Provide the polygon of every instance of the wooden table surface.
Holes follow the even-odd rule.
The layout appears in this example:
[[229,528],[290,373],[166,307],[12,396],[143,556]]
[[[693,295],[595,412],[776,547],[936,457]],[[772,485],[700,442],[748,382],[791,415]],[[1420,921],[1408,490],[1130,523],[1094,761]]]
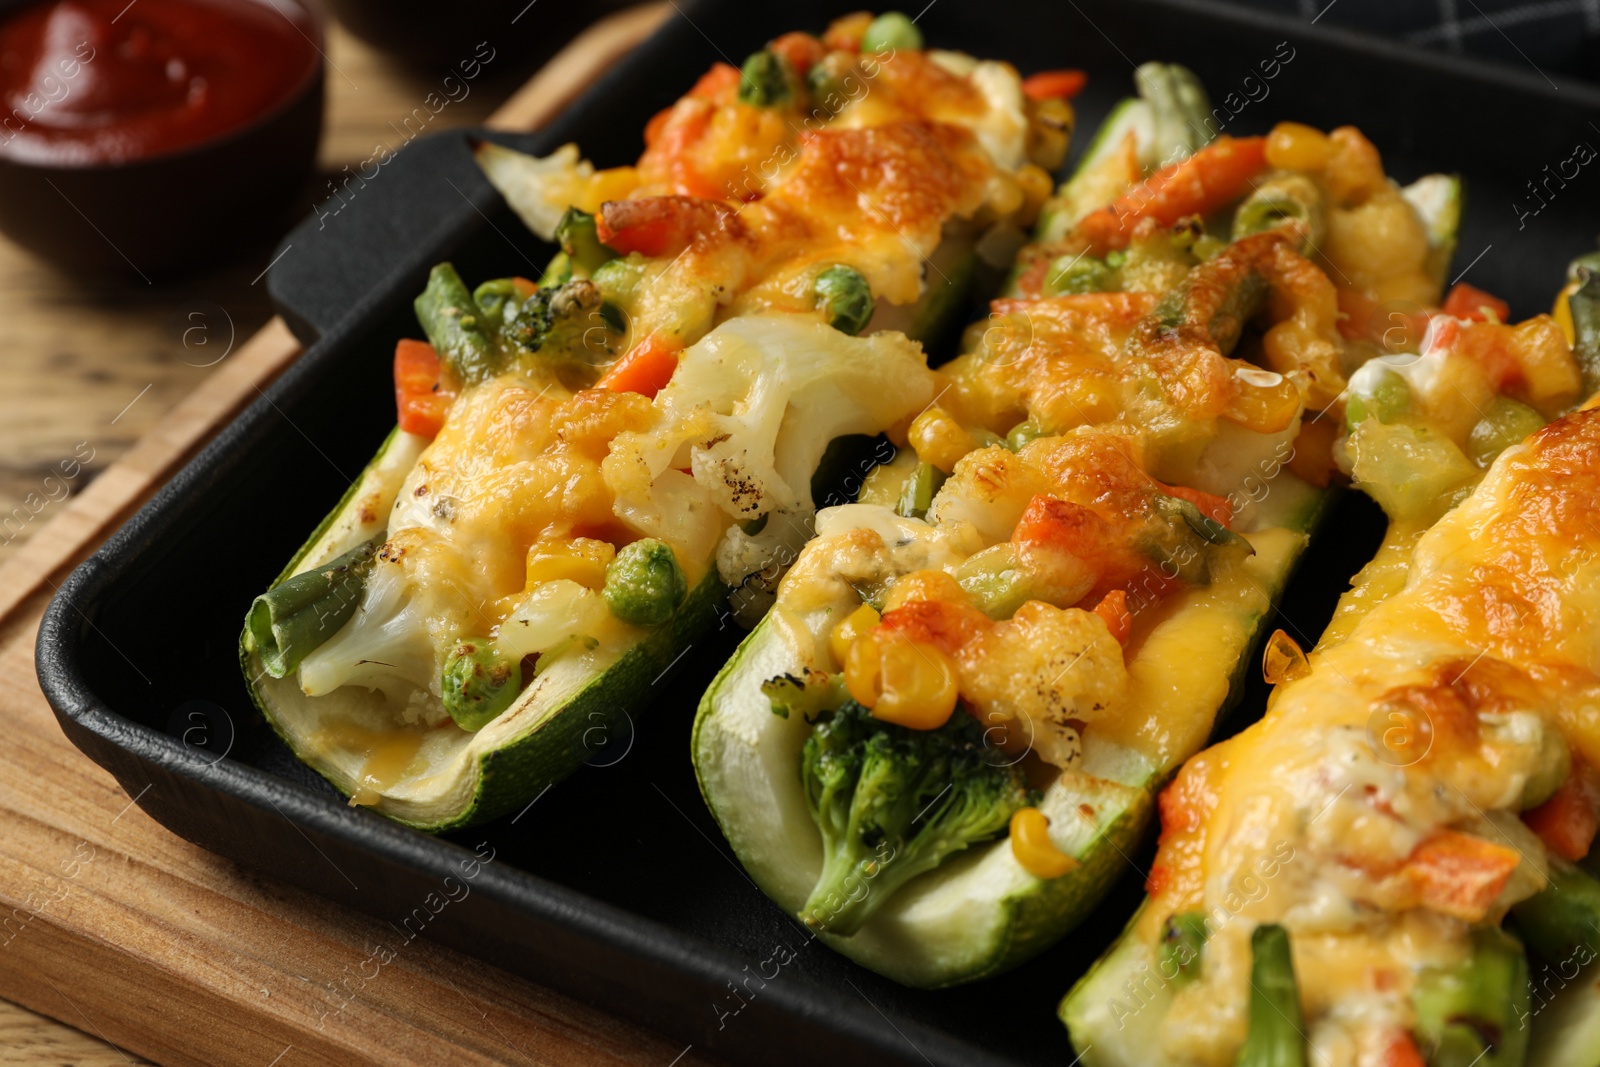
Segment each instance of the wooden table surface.
[[[0,237],[0,564],[11,556],[61,505],[163,418],[176,402],[204,381],[229,343],[241,344],[272,316],[262,274],[272,248],[244,249],[236,259],[182,279],[146,283],[80,279],[58,273]],[[327,120],[319,163],[327,176],[371,156],[378,143],[397,143],[393,127],[435,88],[440,75],[401,67],[334,26],[330,28],[326,51],[330,62]],[[89,1067],[148,1062],[126,1054],[95,1035],[87,1021],[82,1032],[0,999],[0,1065],[45,1063]],[[529,62],[507,57],[473,84],[471,94],[438,114],[433,127],[479,124],[532,74]],[[325,178],[307,187],[303,201],[308,215]],[[69,480],[61,475],[77,462],[83,469]]]

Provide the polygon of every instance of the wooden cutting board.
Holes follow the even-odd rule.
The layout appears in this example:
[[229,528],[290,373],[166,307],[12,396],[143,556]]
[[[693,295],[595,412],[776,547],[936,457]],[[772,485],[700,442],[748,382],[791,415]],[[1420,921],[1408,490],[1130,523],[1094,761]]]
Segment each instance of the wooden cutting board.
[[[697,1051],[423,940],[410,945],[335,1016],[347,970],[360,967],[386,926],[221,859],[169,833],[140,810],[109,775],[67,743],[39,689],[33,667],[34,638],[44,606],[63,575],[300,353],[283,322],[274,319],[28,541],[0,569],[0,961],[0,995],[104,1040],[130,1063],[134,1054],[174,1067],[300,1067],[313,1064],[705,1064]],[[573,42],[494,115],[493,126],[531,130],[550,117],[671,13],[668,4],[650,4],[604,20]],[[65,1060],[65,1052],[40,1046],[38,1054]]]

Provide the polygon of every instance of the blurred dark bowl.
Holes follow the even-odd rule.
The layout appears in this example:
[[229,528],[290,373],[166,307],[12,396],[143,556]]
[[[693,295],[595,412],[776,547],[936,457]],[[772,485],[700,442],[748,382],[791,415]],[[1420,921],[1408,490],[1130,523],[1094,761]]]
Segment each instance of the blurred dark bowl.
[[[136,274],[144,278],[196,268],[227,253],[271,241],[302,211],[288,211],[291,201],[304,195],[315,161],[323,125],[324,65],[320,58],[310,65],[302,82],[275,108],[216,138],[170,152],[118,163],[70,166],[27,162],[0,157],[0,232],[43,259],[68,270]],[[324,20],[313,4],[301,3],[317,49],[322,49]],[[1,14],[25,5],[4,5]]]
[[519,67],[533,66],[554,54],[565,41],[596,20],[639,0],[542,0],[477,0],[469,4],[442,5],[434,0],[325,0],[327,8],[350,32],[381,51],[418,66],[445,67],[472,56],[479,43],[486,43],[500,55],[510,55]]

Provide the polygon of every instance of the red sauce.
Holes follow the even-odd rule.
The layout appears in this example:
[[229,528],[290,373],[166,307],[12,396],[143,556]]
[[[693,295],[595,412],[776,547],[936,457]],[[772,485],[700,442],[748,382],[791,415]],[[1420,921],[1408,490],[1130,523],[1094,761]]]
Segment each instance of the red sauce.
[[301,6],[278,0],[62,0],[31,7],[0,23],[0,157],[50,164],[87,165],[133,160],[189,148],[250,124],[293,96],[320,63],[313,22]]

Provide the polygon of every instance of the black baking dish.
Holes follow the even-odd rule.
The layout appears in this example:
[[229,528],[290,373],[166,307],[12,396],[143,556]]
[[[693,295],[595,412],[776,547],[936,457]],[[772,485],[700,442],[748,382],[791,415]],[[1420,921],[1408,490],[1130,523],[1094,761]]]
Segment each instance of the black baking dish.
[[[111,772],[151,815],[188,840],[355,908],[398,923],[484,842],[495,851],[467,898],[437,914],[426,936],[664,1031],[714,1056],[741,1063],[1067,1064],[1073,1057],[1054,1004],[1125,920],[1142,887],[1134,870],[1073,938],[1004,978],[957,990],[921,993],[892,984],[815,944],[745,879],[701,802],[687,757],[687,731],[697,696],[737,639],[730,626],[684,656],[662,702],[586,767],[513,818],[436,840],[348,807],[259,725],[238,674],[234,645],[244,611],[367,459],[394,419],[388,362],[395,338],[417,333],[408,308],[431,263],[450,258],[469,279],[527,272],[551,253],[524,230],[470,163],[468,131],[421,139],[292,235],[272,275],[274,297],[311,349],[62,586],[39,631],[38,666],[43,688],[71,740]],[[941,0],[921,15],[929,43],[1009,59],[1025,71],[1081,65],[1094,76],[1079,108],[1085,132],[1129,89],[1132,64],[1157,57],[1190,64],[1210,87],[1227,133],[1261,133],[1277,119],[1362,126],[1401,181],[1444,168],[1466,175],[1469,205],[1453,272],[1510,300],[1519,317],[1546,308],[1569,257],[1592,248],[1600,221],[1600,177],[1568,166],[1579,142],[1600,145],[1600,93],[1525,70],[1482,67],[1311,26],[1188,1]],[[602,166],[635,157],[645,122],[716,60],[735,62],[781,30],[819,27],[857,3],[833,1],[807,11],[715,0],[688,6],[540,135],[496,138],[540,154],[572,139]],[[1372,508],[1351,495],[1332,518],[1346,528],[1326,541],[1284,599],[1286,626],[1309,642],[1380,530]],[[1262,706],[1258,687],[1231,726]]]

